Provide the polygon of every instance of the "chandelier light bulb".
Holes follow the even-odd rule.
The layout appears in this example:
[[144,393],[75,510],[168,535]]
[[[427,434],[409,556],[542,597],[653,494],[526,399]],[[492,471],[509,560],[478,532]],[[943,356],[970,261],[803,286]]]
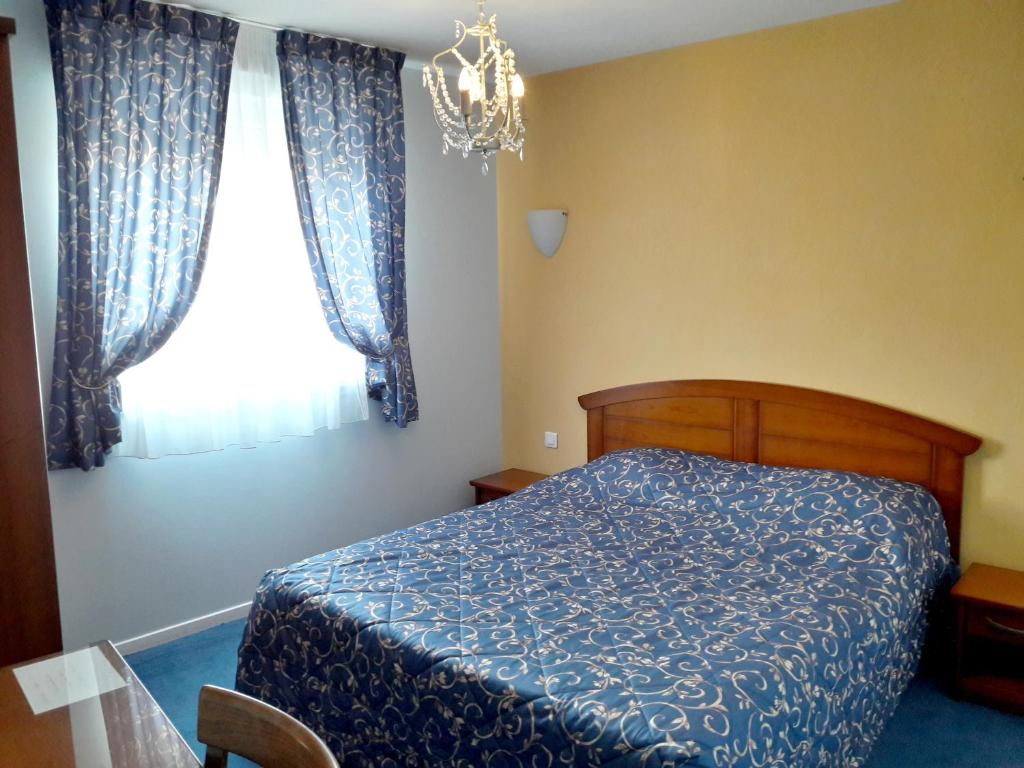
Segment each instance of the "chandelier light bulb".
[[517,72],[513,77],[511,83],[511,94],[513,98],[518,99],[522,98],[525,94],[525,86],[522,77]]
[[[464,119],[468,119],[472,112],[472,104],[474,100],[472,93],[472,89],[473,79],[469,67],[462,68],[458,82],[458,86],[460,98],[460,112]],[[447,139],[445,142],[445,149],[448,145]]]

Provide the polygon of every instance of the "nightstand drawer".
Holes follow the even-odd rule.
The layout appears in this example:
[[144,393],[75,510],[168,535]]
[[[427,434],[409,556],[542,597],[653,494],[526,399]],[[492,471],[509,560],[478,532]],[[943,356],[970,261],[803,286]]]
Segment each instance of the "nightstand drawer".
[[977,605],[966,606],[965,625],[965,631],[969,636],[983,638],[998,642],[1024,646],[1024,612]]
[[508,491],[502,490],[483,488],[476,488],[476,504],[482,504],[502,498],[510,494]]

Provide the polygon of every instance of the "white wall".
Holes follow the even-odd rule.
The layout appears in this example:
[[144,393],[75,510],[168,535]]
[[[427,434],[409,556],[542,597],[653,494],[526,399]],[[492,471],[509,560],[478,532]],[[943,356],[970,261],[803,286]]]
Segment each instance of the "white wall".
[[[467,479],[498,468],[500,457],[500,387],[495,177],[481,177],[478,163],[441,155],[439,138],[414,64],[405,71],[408,194],[407,261],[411,344],[421,406],[421,420],[403,431],[383,423],[373,402],[370,422],[253,449],[153,460],[113,458],[105,468],[87,474],[74,469],[49,473],[63,630],[67,648],[103,638],[123,639],[248,600],[265,569],[442,514],[471,503]],[[0,15],[16,17],[19,32],[12,40],[17,124],[41,374],[48,395],[56,292],[56,129],[54,97],[42,0],[0,0]]]

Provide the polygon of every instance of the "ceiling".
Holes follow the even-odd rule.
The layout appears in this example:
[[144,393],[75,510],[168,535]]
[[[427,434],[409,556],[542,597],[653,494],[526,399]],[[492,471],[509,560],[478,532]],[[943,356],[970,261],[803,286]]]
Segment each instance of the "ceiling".
[[[498,15],[499,34],[514,47],[521,72],[528,76],[807,20],[886,4],[895,0],[488,0],[486,11]],[[330,35],[404,51],[414,60],[424,61],[453,42],[454,18],[472,21],[475,16],[475,0],[182,0],[198,7],[277,25]]]

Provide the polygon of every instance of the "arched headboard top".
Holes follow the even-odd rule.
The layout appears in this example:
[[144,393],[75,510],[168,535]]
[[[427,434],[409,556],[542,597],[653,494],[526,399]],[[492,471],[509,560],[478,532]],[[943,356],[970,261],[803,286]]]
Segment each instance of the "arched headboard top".
[[664,447],[712,455],[726,459],[772,465],[849,471],[918,483],[929,489],[942,506],[954,556],[959,557],[964,458],[980,448],[980,438],[919,416],[852,397],[786,385],[726,380],[683,380],[636,384],[581,395],[578,402],[588,413],[588,461],[614,450],[633,447]]

